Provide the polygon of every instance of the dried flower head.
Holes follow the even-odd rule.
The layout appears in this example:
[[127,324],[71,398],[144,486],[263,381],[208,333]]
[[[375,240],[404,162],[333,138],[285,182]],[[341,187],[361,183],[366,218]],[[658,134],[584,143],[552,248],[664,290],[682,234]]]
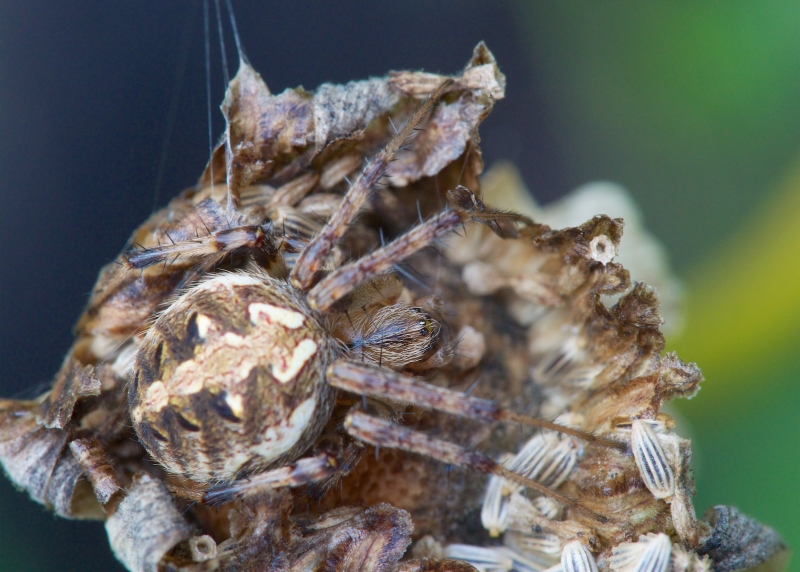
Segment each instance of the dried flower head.
[[[596,213],[585,223],[554,230],[540,221],[521,189],[490,173],[482,194],[478,126],[504,92],[505,80],[487,46],[479,43],[464,71],[451,77],[419,72],[394,72],[383,78],[273,93],[244,60],[222,103],[228,129],[198,182],[133,232],[128,249],[103,270],[76,331],[76,338],[51,389],[34,401],[0,400],[0,459],[11,481],[63,517],[104,519],[114,555],[130,570],[464,570],[663,571],[743,569],[763,562],[784,548],[777,534],[725,506],[698,521],[692,504],[691,443],[673,432],[675,423],[660,410],[671,398],[694,396],[702,377],[698,368],[664,352],[659,302],[654,292],[617,263],[624,220]],[[444,463],[464,467],[452,474]]]

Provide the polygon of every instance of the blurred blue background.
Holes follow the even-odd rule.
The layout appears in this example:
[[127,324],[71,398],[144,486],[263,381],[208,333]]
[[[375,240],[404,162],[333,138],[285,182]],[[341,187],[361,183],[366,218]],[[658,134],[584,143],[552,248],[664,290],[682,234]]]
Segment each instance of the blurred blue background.
[[[627,187],[642,210],[647,226],[666,246],[673,266],[685,285],[685,328],[667,342],[685,360],[698,362],[707,379],[695,400],[678,404],[679,430],[694,439],[698,513],[716,503],[732,504],[778,529],[791,546],[800,546],[800,242],[800,8],[797,1],[636,2],[624,0],[544,2],[469,0],[452,2],[333,2],[233,2],[246,53],[272,90],[381,75],[390,69],[424,69],[450,73],[462,68],[477,40],[486,40],[508,78],[508,92],[481,129],[487,166],[500,159],[514,160],[539,202],[548,203],[589,180],[611,180]],[[0,397],[32,397],[51,379],[71,341],[70,332],[102,263],[115,256],[132,230],[157,206],[194,181],[208,159],[202,7],[199,2],[57,2],[53,0],[0,1],[0,301]],[[117,570],[100,525],[57,521],[1,479],[0,484],[0,570]],[[215,137],[224,125],[216,106],[222,99],[224,84],[217,40],[212,36]],[[231,37],[227,51],[235,71]]]

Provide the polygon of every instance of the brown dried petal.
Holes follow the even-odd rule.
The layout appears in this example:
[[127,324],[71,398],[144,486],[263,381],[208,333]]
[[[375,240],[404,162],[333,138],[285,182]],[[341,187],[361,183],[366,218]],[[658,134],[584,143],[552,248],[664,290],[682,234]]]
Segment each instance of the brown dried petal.
[[129,266],[130,258],[148,253],[140,249],[151,249],[167,243],[186,241],[240,224],[239,217],[229,214],[215,199],[198,197],[196,205],[183,196],[172,200],[168,207],[155,213],[133,233],[129,241],[137,249],[134,253],[124,252],[112,263],[102,268],[88,305],[75,328],[80,337],[72,351],[77,354],[83,341],[90,345],[85,361],[102,361],[108,359],[109,354],[97,350],[98,340],[111,339],[110,350],[117,350],[123,342],[146,325],[161,304],[202,272],[196,261],[182,257],[156,264],[140,270]]
[[36,423],[37,402],[2,400],[0,404],[0,458],[9,477],[16,485],[28,491],[32,498],[38,502],[44,503],[46,489],[51,475],[67,440],[67,434],[62,431],[45,429]]
[[314,94],[313,108],[314,130],[314,141],[318,151],[332,140],[349,136],[352,132],[363,129],[376,118],[391,109],[399,102],[400,98],[385,79],[373,78],[368,80],[350,82],[344,85],[322,84]]
[[[267,166],[272,162],[276,173],[293,161],[297,164],[282,172],[281,177],[286,178],[333,142],[351,139],[355,141],[362,137],[364,129],[377,118],[386,115],[400,104],[431,93],[444,81],[445,76],[416,72],[398,72],[387,77],[351,82],[343,85],[323,84],[312,94],[300,88],[287,90],[278,95],[272,95],[259,74],[244,61],[235,78],[231,81],[222,108],[228,123],[227,147],[230,155],[249,146],[258,151],[248,160]],[[455,78],[454,86],[449,90],[459,92],[458,96],[436,110],[423,132],[418,132],[408,152],[401,153],[388,173],[394,184],[399,185],[435,174],[463,153],[477,126],[490,110],[494,100],[504,96],[505,79],[498,69],[494,58],[484,44],[479,44],[463,74]],[[215,179],[222,177],[219,161],[215,161]]]
[[85,366],[75,359],[72,354],[68,354],[55,380],[52,390],[43,405],[44,412],[42,424],[49,429],[63,429],[71,418],[74,406],[79,398],[89,396],[95,396],[100,394],[101,386],[92,366]]
[[658,327],[664,322],[659,313],[659,302],[653,290],[643,283],[637,283],[631,292],[621,298],[614,308],[616,314],[620,322],[627,324],[632,324],[638,326],[645,326]]
[[787,547],[780,536],[772,529],[743,514],[734,507],[720,505],[707,510],[703,520],[714,526],[711,535],[698,550],[699,554],[709,556],[713,562],[713,569],[718,572],[728,572],[747,569],[757,566],[786,551]]
[[292,565],[291,571],[320,570],[354,571],[365,570],[380,572],[393,570],[409,545],[413,524],[408,513],[384,503],[358,512],[355,516],[333,526],[328,527],[307,536],[292,550],[296,557]]
[[503,240],[484,227],[471,227],[465,237],[451,237],[449,255],[457,262],[465,264],[464,279],[471,291],[479,295],[489,294],[503,287],[511,288],[521,299],[546,307],[567,307],[570,296],[580,296],[584,305],[593,301],[592,292],[584,289],[592,285],[597,295],[617,293],[627,288],[629,279],[624,269],[614,264],[604,265],[591,257],[591,241],[598,236],[606,236],[616,249],[622,234],[622,223],[601,215],[579,227],[553,231],[546,226],[534,225],[521,230],[523,237],[516,240]]
[[450,104],[443,102],[435,108],[423,132],[419,131],[412,141],[409,151],[399,153],[395,160],[389,167],[387,175],[394,186],[404,186],[423,177],[437,174],[447,165],[458,158],[472,142],[471,137],[474,131],[491,109],[494,100],[472,96],[469,92]]
[[680,360],[674,352],[670,352],[661,357],[660,368],[662,392],[667,393],[670,397],[685,397],[689,398],[695,395],[699,390],[699,385],[704,378],[696,363],[685,363]]
[[55,511],[60,517],[71,518],[103,519],[105,515],[88,489],[77,488],[84,473],[69,451],[65,448],[69,433],[60,430],[44,428],[37,423],[36,416],[40,406],[39,402],[27,401],[0,400],[0,461],[13,483],[28,492],[32,499]]
[[404,562],[397,568],[397,572],[475,572],[477,569],[468,563],[460,560],[444,559],[443,560],[422,558],[424,559],[416,559]]
[[237,571],[285,570],[295,572],[332,570],[341,571],[373,570],[377,572],[394,570],[409,544],[413,525],[407,512],[384,504],[365,509],[353,507],[339,507],[316,517],[305,519],[288,517],[293,502],[286,489],[269,491],[251,496],[229,513],[232,539],[219,545],[218,558],[221,570]]
[[[497,66],[496,60],[484,42],[479,42],[473,50],[473,54],[462,75],[454,80],[453,91],[463,89],[484,91],[496,100],[502,99],[505,95],[506,79]],[[406,95],[417,97],[423,97],[435,90],[443,79],[437,74],[421,72],[400,71],[389,74],[391,84],[397,90]]]
[[314,95],[301,89],[286,89],[282,94],[273,96],[259,74],[247,62],[242,62],[237,75],[231,80],[222,109],[228,123],[228,144],[233,148],[244,142],[249,142],[259,149],[263,158],[272,159],[293,153],[313,143],[318,151],[331,141],[363,128],[379,115],[394,107],[399,100],[398,96],[390,90],[385,80],[374,79],[342,85],[322,84]]
[[98,511],[96,502],[86,502],[94,499],[89,487],[78,487],[82,483],[86,482],[82,480],[83,470],[68,450],[65,449],[59,458],[49,480],[46,492],[45,505],[51,507],[56,514],[65,518],[77,518],[102,519],[105,515],[102,510]]
[[157,572],[161,560],[173,547],[192,536],[191,528],[173,503],[172,497],[164,484],[146,475],[141,475],[132,487],[115,512],[106,522],[106,529],[114,556],[132,572]]
[[78,463],[91,482],[98,500],[101,504],[105,505],[114,493],[121,489],[113,469],[98,440],[94,438],[73,440],[69,446]]

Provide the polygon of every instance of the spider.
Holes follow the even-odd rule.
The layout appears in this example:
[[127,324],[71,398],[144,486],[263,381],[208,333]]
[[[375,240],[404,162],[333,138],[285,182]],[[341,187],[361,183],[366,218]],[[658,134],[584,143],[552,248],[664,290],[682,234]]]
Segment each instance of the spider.
[[[287,234],[268,224],[230,224],[246,222],[229,195],[225,228],[208,227],[208,236],[183,239],[167,235],[171,244],[130,252],[126,262],[135,270],[185,259],[198,268],[209,268],[225,257],[250,253],[253,262],[244,269],[211,274],[186,290],[151,324],[137,352],[128,394],[129,409],[138,438],[151,456],[170,473],[194,485],[176,491],[218,504],[266,487],[295,487],[325,480],[346,469],[339,451],[313,447],[329,421],[339,392],[417,405],[484,422],[504,421],[560,431],[606,447],[625,448],[618,443],[498,407],[491,402],[430,384],[407,373],[445,366],[454,352],[446,324],[433,308],[399,301],[389,271],[398,263],[470,221],[484,222],[502,236],[514,232],[515,224],[531,224],[525,217],[488,208],[469,190],[461,186],[447,193],[451,206],[375,251],[338,266],[335,251],[394,157],[452,82],[444,82],[360,173],[327,223],[308,241],[287,241]],[[351,437],[374,446],[398,449],[504,478],[603,520],[603,516],[577,505],[573,500],[511,470],[487,456],[368,413],[363,406],[353,406],[340,426]],[[361,311],[354,322],[350,312]]]

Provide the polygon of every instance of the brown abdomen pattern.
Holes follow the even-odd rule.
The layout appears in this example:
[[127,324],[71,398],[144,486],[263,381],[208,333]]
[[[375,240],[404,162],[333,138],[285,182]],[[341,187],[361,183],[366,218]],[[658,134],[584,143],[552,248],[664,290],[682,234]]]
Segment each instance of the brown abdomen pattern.
[[333,397],[322,373],[335,355],[335,343],[316,314],[288,283],[259,273],[230,273],[218,275],[191,288],[163,313],[148,330],[137,356],[129,396],[131,414],[136,432],[149,453],[170,472],[200,482],[215,482],[233,479],[295,459],[317,438],[329,415]]

